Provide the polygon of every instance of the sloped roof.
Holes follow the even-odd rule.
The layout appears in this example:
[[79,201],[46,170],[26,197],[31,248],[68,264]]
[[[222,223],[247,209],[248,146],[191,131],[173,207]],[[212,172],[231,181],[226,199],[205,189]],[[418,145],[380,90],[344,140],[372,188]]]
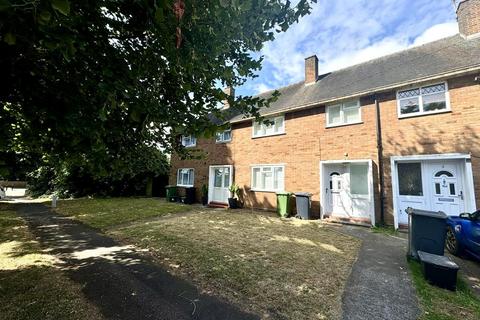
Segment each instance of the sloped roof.
[[[480,68],[480,38],[467,40],[458,35],[450,37],[399,52],[326,74],[320,76],[316,83],[306,86],[303,81],[278,89],[281,94],[277,101],[271,104],[269,108],[264,108],[260,110],[261,115],[273,114],[329,102],[344,98],[363,95],[368,93],[384,91],[405,85],[409,83],[418,82],[431,78],[472,69]],[[234,115],[229,121],[236,122],[244,120],[243,115]],[[257,96],[265,98],[269,97],[273,91],[268,91]]]

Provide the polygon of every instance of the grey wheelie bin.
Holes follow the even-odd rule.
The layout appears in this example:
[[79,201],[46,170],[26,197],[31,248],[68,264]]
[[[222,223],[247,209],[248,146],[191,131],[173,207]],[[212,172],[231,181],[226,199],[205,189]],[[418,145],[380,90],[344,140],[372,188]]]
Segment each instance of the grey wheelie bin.
[[411,208],[407,208],[406,211],[409,216],[409,243],[407,256],[418,260],[418,250],[432,254],[443,256],[444,254],[444,249],[447,227],[446,222],[447,216],[444,212],[438,211],[438,212],[422,210]]
[[307,192],[297,192],[296,194],[295,192],[296,203],[297,213],[297,217],[305,220],[309,220],[311,217],[311,198],[312,194]]

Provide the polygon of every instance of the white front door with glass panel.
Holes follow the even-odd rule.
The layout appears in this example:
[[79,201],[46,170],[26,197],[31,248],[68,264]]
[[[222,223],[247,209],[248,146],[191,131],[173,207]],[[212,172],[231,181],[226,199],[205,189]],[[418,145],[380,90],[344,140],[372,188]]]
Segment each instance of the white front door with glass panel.
[[408,216],[405,211],[409,207],[426,210],[435,211],[442,211],[449,215],[457,215],[465,211],[465,207],[463,186],[464,182],[464,171],[462,165],[465,162],[461,160],[446,160],[440,161],[426,160],[422,161],[398,162],[396,165],[398,183],[397,206],[397,213],[398,223],[402,225],[408,225]]
[[347,200],[345,187],[344,176],[345,172],[344,172],[343,168],[335,168],[335,171],[331,172],[329,176],[330,176],[329,187],[329,196],[330,214],[343,215],[347,215],[347,211],[346,200]]
[[457,215],[460,213],[464,212],[464,203],[463,184],[460,178],[462,170],[458,164],[454,162],[437,162],[429,164],[429,175],[431,180],[432,194],[432,211],[442,211],[449,215]]
[[231,185],[232,177],[232,166],[227,165],[225,166],[211,166],[210,169],[209,198],[209,202],[213,202],[228,203],[228,198],[230,197],[229,186]]

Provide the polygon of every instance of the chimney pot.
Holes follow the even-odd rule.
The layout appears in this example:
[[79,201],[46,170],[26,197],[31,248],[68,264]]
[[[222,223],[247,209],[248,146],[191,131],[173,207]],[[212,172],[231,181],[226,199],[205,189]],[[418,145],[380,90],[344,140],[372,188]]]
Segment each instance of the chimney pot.
[[307,58],[305,58],[305,83],[306,85],[315,83],[317,81],[318,77],[318,59],[316,55],[314,55]]

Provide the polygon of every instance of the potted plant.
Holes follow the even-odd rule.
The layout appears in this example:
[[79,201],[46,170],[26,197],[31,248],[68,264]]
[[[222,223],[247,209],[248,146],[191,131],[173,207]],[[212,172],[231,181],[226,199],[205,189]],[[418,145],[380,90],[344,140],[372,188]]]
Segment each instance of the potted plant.
[[202,205],[206,206],[208,203],[208,189],[207,185],[203,184],[202,187],[201,191],[202,195],[201,199],[202,203]]
[[237,196],[237,198],[240,192],[240,187],[236,184],[232,184],[229,188],[230,194],[230,198],[228,198],[229,207],[232,209],[234,209],[238,208],[238,199],[234,197]]

